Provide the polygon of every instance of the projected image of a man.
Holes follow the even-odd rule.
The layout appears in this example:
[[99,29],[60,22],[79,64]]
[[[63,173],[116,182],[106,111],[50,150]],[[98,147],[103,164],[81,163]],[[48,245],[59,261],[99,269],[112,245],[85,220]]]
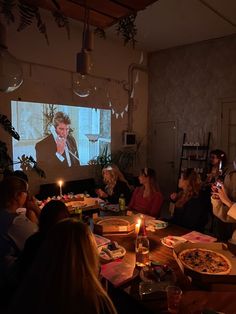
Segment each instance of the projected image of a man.
[[57,112],[54,117],[53,124],[50,129],[51,134],[36,144],[35,148],[36,150],[36,156],[37,162],[42,163],[49,165],[54,166],[72,167],[80,164],[79,159],[76,141],[70,133],[70,129],[71,121],[68,115],[62,112]]

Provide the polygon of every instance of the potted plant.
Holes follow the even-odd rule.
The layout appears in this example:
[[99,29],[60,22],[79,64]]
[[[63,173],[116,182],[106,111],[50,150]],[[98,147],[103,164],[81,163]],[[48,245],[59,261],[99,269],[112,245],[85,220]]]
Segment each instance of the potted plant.
[[[45,173],[42,169],[37,166],[37,162],[34,160],[32,156],[29,156],[23,155],[20,157],[18,157],[18,161],[13,161],[11,157],[9,156],[6,144],[5,142],[0,141],[0,174],[4,174],[8,171],[12,171],[12,166],[15,164],[20,164],[23,171],[34,170],[39,176],[44,178],[46,177]],[[6,132],[8,132],[11,136],[17,140],[20,140],[20,137],[16,130],[15,130],[7,116],[0,114],[0,124]]]

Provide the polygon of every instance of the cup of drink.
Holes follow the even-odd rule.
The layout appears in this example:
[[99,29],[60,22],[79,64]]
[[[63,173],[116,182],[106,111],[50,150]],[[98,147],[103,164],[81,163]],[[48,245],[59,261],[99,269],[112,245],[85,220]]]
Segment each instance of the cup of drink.
[[168,310],[169,312],[175,314],[179,313],[180,303],[182,296],[182,291],[179,287],[175,286],[168,286],[166,289],[167,294],[167,298]]

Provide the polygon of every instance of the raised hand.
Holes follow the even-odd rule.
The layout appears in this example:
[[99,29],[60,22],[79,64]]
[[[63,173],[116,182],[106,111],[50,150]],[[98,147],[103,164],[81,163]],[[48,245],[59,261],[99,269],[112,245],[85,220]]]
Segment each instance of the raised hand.
[[56,140],[57,152],[58,153],[62,155],[64,153],[66,144],[66,138],[63,138],[58,136]]

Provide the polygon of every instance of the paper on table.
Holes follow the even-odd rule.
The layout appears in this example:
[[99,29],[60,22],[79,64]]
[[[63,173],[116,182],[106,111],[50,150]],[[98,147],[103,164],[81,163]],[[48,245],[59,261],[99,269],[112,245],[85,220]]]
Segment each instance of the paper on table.
[[117,287],[135,277],[135,269],[134,265],[131,265],[125,262],[118,260],[117,261],[111,262],[107,264],[102,265],[101,268],[101,272],[102,276],[112,283],[115,287]]
[[183,238],[192,243],[199,243],[197,242],[206,243],[211,243],[216,241],[218,240],[214,237],[204,234],[201,233],[196,231],[193,231],[181,236]]

